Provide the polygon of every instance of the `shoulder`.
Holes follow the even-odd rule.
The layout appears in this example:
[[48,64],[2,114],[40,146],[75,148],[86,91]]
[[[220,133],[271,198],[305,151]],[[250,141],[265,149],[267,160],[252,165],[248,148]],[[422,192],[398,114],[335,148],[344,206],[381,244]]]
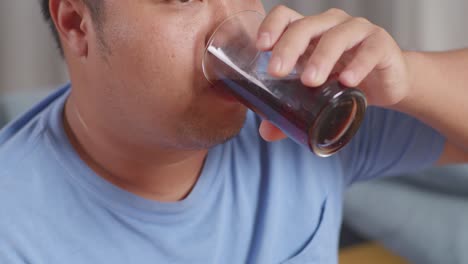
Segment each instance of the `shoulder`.
[[37,208],[40,208],[41,198],[46,197],[48,190],[54,186],[50,184],[54,170],[52,164],[56,164],[50,151],[46,140],[50,123],[50,117],[53,106],[57,104],[59,98],[66,92],[65,88],[53,93],[21,116],[4,127],[0,132],[0,216],[0,233],[6,232],[10,227],[26,221],[30,221],[31,217],[38,212]]
[[8,124],[0,130],[0,175],[15,169],[17,166],[22,167],[21,163],[29,157],[39,145],[42,138],[50,125],[50,117],[53,113],[54,107],[58,104],[63,103],[63,98],[69,89],[69,85],[55,91],[34,106],[26,112]]
[[261,118],[252,112],[249,112],[245,126],[239,135],[231,141],[230,159],[235,168],[243,168],[242,172],[247,172],[252,175],[258,175],[262,178],[266,177],[273,183],[278,183],[288,189],[288,184],[293,185],[291,190],[297,190],[297,185],[307,186],[310,190],[316,186],[320,186],[324,189],[336,188],[342,185],[342,178],[343,174],[341,160],[337,155],[327,158],[321,158],[312,153],[308,148],[288,139],[275,142],[266,142],[260,136],[258,130],[261,120]]

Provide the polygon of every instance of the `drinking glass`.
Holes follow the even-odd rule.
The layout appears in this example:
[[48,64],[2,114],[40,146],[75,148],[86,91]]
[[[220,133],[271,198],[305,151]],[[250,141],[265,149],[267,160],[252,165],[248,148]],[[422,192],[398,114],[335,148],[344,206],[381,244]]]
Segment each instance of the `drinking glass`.
[[301,58],[293,71],[287,76],[283,78],[277,78],[270,76],[267,72],[267,66],[272,52],[259,51],[256,47],[256,41],[259,27],[264,18],[261,13],[249,10],[236,13],[220,23],[208,41],[203,58],[202,66],[205,77],[212,85],[226,87],[237,99],[264,119],[268,120],[283,131],[287,136],[298,143],[308,147],[315,154],[322,157],[326,157],[335,153],[346,145],[358,130],[365,114],[367,103],[365,95],[358,89],[343,86],[331,77],[323,86],[313,88],[303,85],[300,78],[307,60]]

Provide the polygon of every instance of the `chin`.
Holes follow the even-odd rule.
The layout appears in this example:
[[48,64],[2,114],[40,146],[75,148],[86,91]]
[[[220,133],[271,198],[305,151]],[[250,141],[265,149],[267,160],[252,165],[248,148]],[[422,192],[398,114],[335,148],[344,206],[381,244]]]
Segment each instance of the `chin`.
[[243,128],[246,118],[247,109],[243,106],[233,113],[229,113],[229,115],[219,116],[215,119],[209,117],[213,115],[206,115],[199,118],[194,117],[181,128],[178,136],[186,147],[192,149],[205,149],[213,147],[219,144],[222,144],[238,135]]

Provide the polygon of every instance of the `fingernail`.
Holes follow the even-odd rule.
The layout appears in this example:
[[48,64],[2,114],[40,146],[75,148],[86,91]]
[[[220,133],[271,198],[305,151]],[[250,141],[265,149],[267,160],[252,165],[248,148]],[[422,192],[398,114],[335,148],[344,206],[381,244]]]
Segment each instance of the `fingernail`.
[[282,65],[282,61],[280,57],[278,56],[273,56],[270,61],[270,69],[269,67],[270,72],[275,73],[281,73]]
[[262,48],[269,48],[271,45],[271,41],[270,34],[265,32],[260,34],[257,44],[257,47]]
[[316,82],[317,76],[317,70],[316,66],[312,65],[309,65],[306,69],[303,74],[304,76],[303,80],[309,84],[312,84]]

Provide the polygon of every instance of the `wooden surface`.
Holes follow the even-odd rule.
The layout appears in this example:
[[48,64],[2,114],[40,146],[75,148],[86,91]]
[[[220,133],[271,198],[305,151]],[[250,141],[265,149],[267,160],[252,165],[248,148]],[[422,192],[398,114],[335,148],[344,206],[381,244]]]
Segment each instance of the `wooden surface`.
[[344,249],[345,250],[340,251],[339,260],[339,264],[410,264],[410,263],[392,253],[376,243],[367,243],[360,245],[356,246]]

